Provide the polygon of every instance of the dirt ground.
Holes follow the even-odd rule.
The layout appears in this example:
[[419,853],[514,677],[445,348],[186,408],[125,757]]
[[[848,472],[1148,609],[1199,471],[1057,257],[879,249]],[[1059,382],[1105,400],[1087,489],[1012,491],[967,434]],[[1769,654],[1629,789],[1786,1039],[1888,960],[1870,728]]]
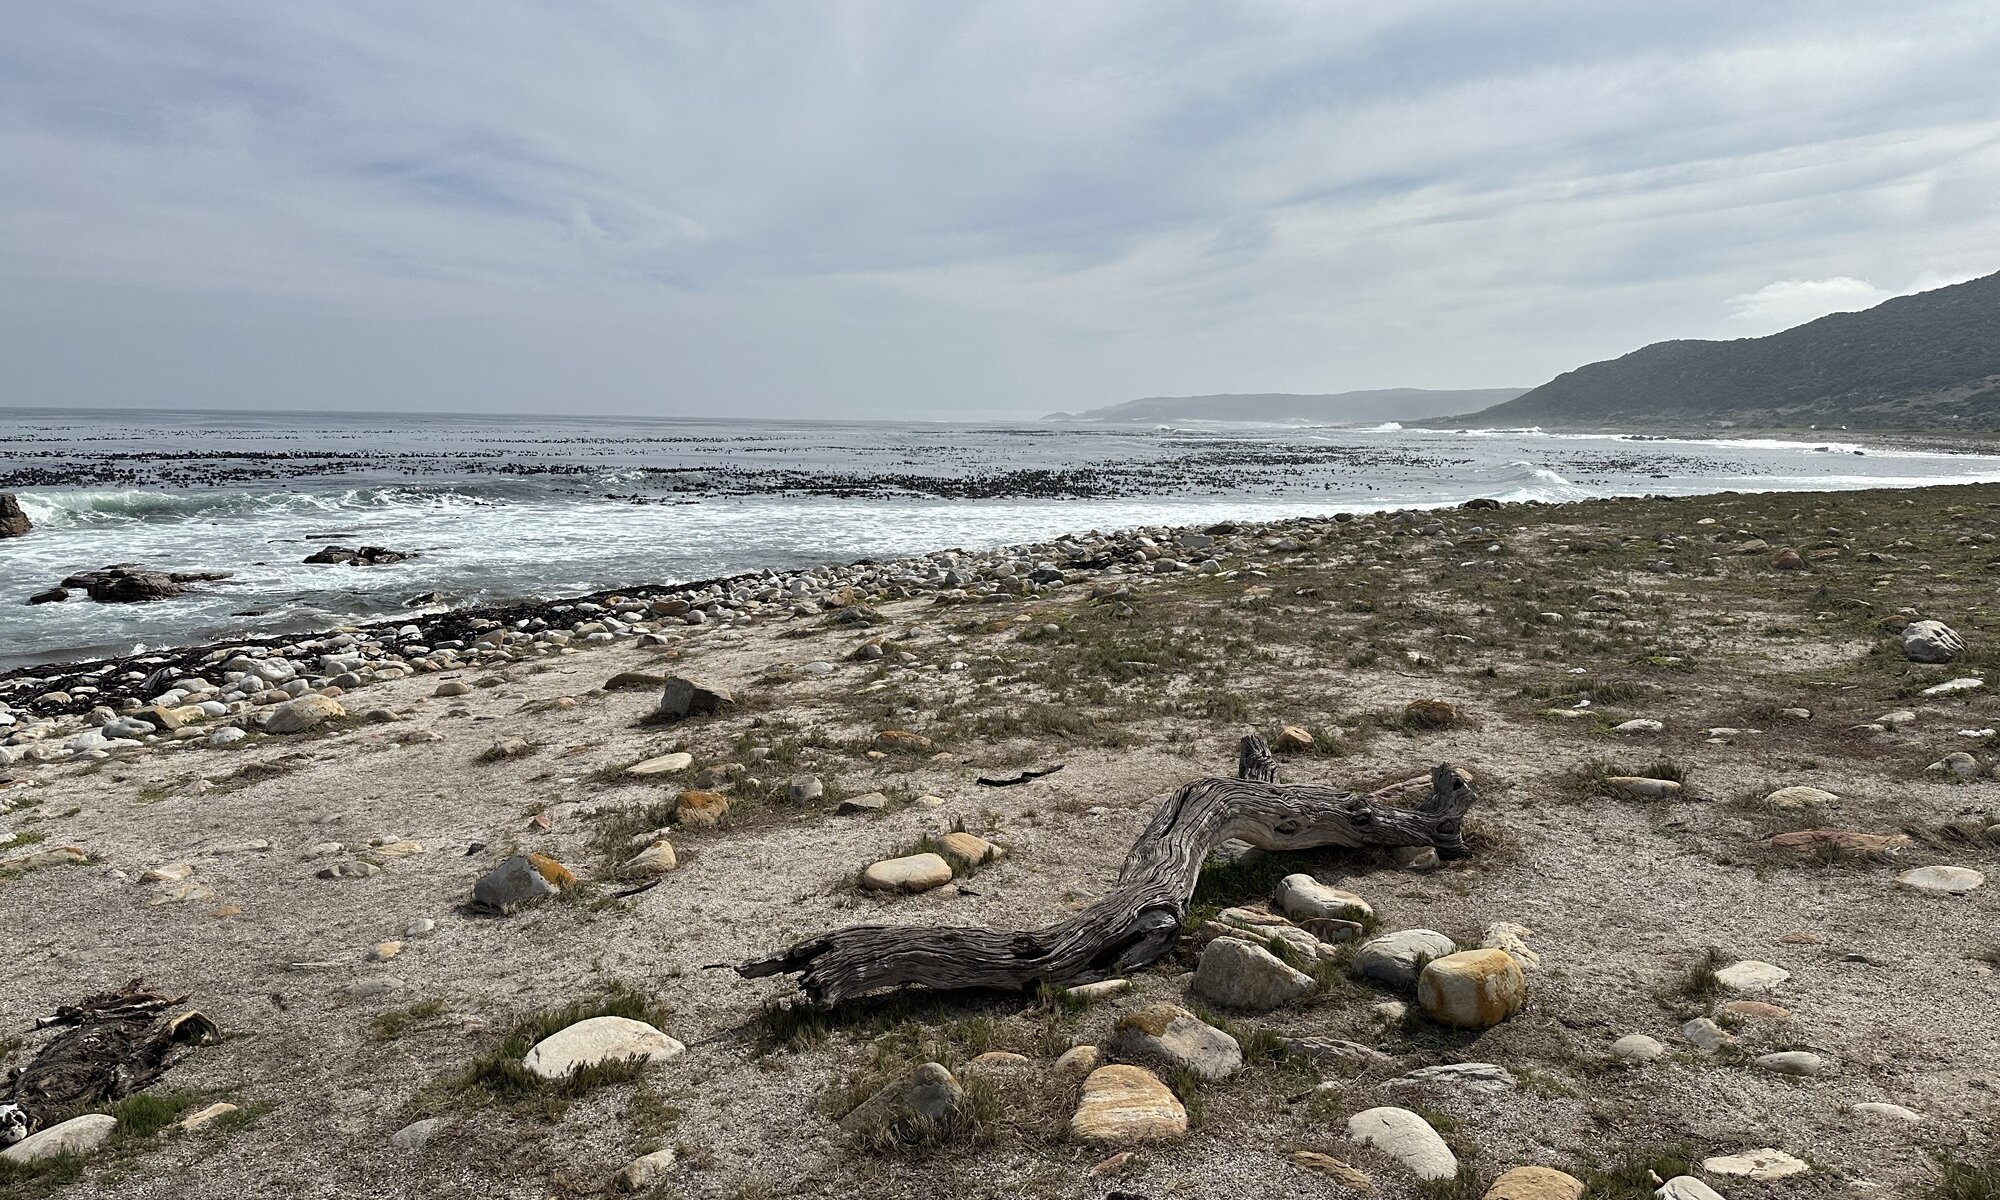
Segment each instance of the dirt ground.
[[[1303,1148],[1355,1162],[1392,1198],[1422,1191],[1399,1167],[1344,1139],[1346,1115],[1381,1103],[1417,1108],[1458,1150],[1472,1196],[1508,1165],[1556,1165],[1618,1196],[1619,1167],[1777,1147],[1812,1165],[1785,1181],[1709,1180],[1729,1198],[1921,1191],[1943,1158],[1991,1159],[2000,1118],[2000,880],[1953,898],[1897,887],[1898,872],[1934,863],[2000,871],[2000,780],[1948,780],[1926,766],[1959,749],[1992,763],[1988,690],[1925,697],[1922,688],[2000,664],[1995,594],[2000,487],[1610,502],[1289,524],[1222,576],[1139,576],[1120,597],[1086,588],[981,606],[881,603],[862,626],[818,618],[691,632],[673,648],[616,647],[372,686],[346,699],[402,718],[220,748],[184,745],[94,766],[20,764],[0,793],[0,829],[87,851],[90,863],[13,872],[1,885],[0,1065],[33,1053],[32,1017],[136,977],[191,1000],[229,1035],[184,1057],[154,1090],[187,1109],[225,1099],[243,1110],[219,1128],[128,1137],[73,1174],[0,1181],[0,1195],[147,1198],[321,1195],[538,1198],[594,1195],[638,1152],[679,1150],[658,1196],[1325,1196],[1343,1189],[1286,1161]],[[845,1097],[900,1063],[1017,1049],[1044,1065],[1070,1044],[1102,1042],[1120,1013],[1156,999],[1188,1004],[1189,952],[1137,974],[1131,994],[1080,1010],[1038,997],[945,997],[876,1006],[801,1026],[764,1015],[793,985],[719,969],[850,922],[1037,926],[1091,902],[1162,798],[1189,778],[1230,771],[1241,734],[1308,727],[1319,747],[1283,758],[1283,778],[1364,788],[1450,762],[1475,773],[1474,857],[1422,873],[1384,856],[1326,849],[1279,861],[1364,895],[1387,930],[1428,927],[1475,946],[1491,922],[1521,923],[1538,958],[1524,1012],[1480,1035],[1376,1015],[1389,991],[1345,982],[1269,1015],[1216,1014],[1258,1047],[1259,1032],[1348,1038],[1398,1060],[1316,1093],[1317,1070],[1273,1052],[1189,1098],[1190,1136],[1142,1150],[1114,1176],[1090,1173],[1107,1152],[1062,1136],[1074,1092],[1044,1086],[952,1145],[880,1148],[856,1144],[833,1123]],[[540,1013],[604,998],[634,988],[685,1056],[572,1096],[500,1094],[467,1073]],[[856,890],[858,869],[957,826],[997,840],[1007,856],[946,888],[889,899]],[[740,764],[719,829],[669,829],[681,868],[627,897],[612,870],[707,767]],[[1706,1055],[1677,1031],[1718,1004],[1698,969],[1713,953],[1791,972],[1767,999],[1791,1018],[1732,1022],[1739,1049]],[[567,898],[499,919],[464,908],[479,876],[516,849],[552,855],[586,881]],[[655,691],[602,689],[620,671],[698,674],[735,690],[734,708],[675,724],[647,723]],[[1907,663],[1884,619],[1904,608],[1952,623],[1973,649],[1949,667]],[[1805,827],[1908,835],[1894,859],[1772,851],[1763,839]],[[1388,1082],[1406,1069],[1461,1060],[1502,1064],[1521,1084],[1497,1095]],[[1686,789],[1671,802],[1616,798],[1600,776],[1681,774]],[[1831,1063],[1818,1079],[1773,1075],[1747,1060],[1775,1049],[1811,1049]],[[924,733],[942,753],[870,757],[872,736],[893,727]],[[1761,797],[1794,783],[1835,793],[1831,807],[1774,812]],[[1256,900],[1241,869],[1205,882],[1196,906]],[[1607,1048],[1635,1031],[1667,1044],[1663,1060],[1626,1067]],[[695,756],[687,772],[635,780],[622,767],[676,748]],[[1422,729],[1401,716],[1420,697],[1450,701],[1460,720]],[[392,1146],[390,1135],[425,1116],[449,1121],[421,1150]],[[1034,762],[1063,770],[1016,788],[974,782]],[[811,772],[828,785],[824,800],[789,803],[785,780]],[[880,813],[835,816],[837,800],[877,790],[891,801]],[[1915,1125],[1852,1113],[1873,1100],[1917,1110]],[[1830,551],[1796,572],[1771,566],[1785,546]],[[369,878],[317,878],[341,861],[376,861]],[[1897,708],[1916,720],[1881,732],[1856,729]],[[146,882],[143,871],[190,863],[185,881]],[[1662,721],[1662,733],[1614,733],[1630,717]],[[477,685],[461,699],[432,696],[451,677]],[[885,639],[886,658],[849,658],[867,639]]]

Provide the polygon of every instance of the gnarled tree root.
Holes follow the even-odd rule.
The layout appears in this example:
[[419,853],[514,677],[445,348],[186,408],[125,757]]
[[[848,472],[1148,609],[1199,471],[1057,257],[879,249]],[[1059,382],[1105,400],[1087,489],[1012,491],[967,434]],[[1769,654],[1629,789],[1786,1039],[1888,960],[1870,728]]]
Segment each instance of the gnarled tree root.
[[1267,850],[1292,850],[1323,846],[1368,847],[1431,846],[1445,859],[1466,856],[1462,819],[1476,797],[1464,775],[1443,764],[1430,771],[1431,794],[1420,808],[1391,806],[1388,799],[1425,781],[1420,777],[1363,796],[1318,785],[1279,785],[1269,748],[1260,736],[1242,742],[1237,779],[1210,777],[1185,784],[1166,801],[1134,845],[1110,894],[1080,913],[1040,929],[1013,931],[984,928],[859,925],[824,934],[734,968],[746,978],[795,973],[809,1000],[826,1008],[870,994],[903,988],[1024,990],[1044,983],[1071,986],[1121,975],[1161,959],[1172,951],[1209,849],[1235,838]]

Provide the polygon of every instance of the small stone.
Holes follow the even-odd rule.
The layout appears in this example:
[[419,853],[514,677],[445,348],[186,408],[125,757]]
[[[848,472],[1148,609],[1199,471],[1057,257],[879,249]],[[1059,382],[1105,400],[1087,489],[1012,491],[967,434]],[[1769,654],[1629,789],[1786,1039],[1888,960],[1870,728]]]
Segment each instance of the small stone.
[[1801,1077],[1816,1077],[1826,1070],[1825,1060],[1817,1054],[1805,1051],[1783,1051],[1757,1056],[1752,1063],[1758,1068],[1776,1073]]
[[1978,777],[1984,768],[1976,757],[1964,751],[1955,751],[1928,765],[1925,769],[1928,773],[1945,775],[1962,780],[1970,780]]
[[1703,1161],[1701,1169],[1712,1175],[1749,1178],[1755,1182],[1781,1179],[1810,1171],[1810,1165],[1782,1151],[1771,1148],[1763,1148],[1738,1155],[1711,1157]]
[[1773,991],[1791,977],[1790,973],[1782,968],[1759,960],[1744,959],[1730,964],[1715,971],[1716,982],[1730,991],[1756,993]]
[[953,831],[936,838],[941,855],[964,866],[978,866],[1001,856],[1000,849],[984,839],[963,831]]
[[1263,946],[1233,937],[1217,938],[1203,950],[1190,985],[1192,992],[1224,1007],[1263,1013],[1282,1006],[1311,993],[1316,985],[1312,977],[1292,967]]
[[195,1132],[239,1110],[239,1106],[226,1102],[217,1102],[185,1117],[179,1123],[179,1127],[186,1132]]
[[671,843],[665,839],[658,839],[620,865],[618,873],[622,876],[630,878],[643,878],[659,876],[676,870],[678,866],[677,856]]
[[717,827],[728,813],[729,803],[726,797],[712,791],[689,790],[680,792],[676,802],[675,822],[683,827],[708,829]]
[[405,985],[403,980],[394,976],[382,975],[352,983],[340,991],[347,1000],[358,1001],[378,999],[400,991]]
[[686,769],[693,761],[693,756],[685,752],[675,752],[645,760],[627,767],[624,773],[631,776],[648,777],[678,772]]
[[931,739],[923,735],[908,731],[891,729],[879,732],[874,739],[874,748],[885,753],[910,752],[920,752],[927,753],[937,749]]
[[1071,1135],[1081,1140],[1106,1145],[1120,1145],[1175,1140],[1187,1135],[1187,1113],[1178,1098],[1158,1078],[1144,1068],[1127,1065],[1109,1065],[1094,1070],[1085,1081],[1079,1105],[1070,1122]]
[[0,1152],[0,1159],[15,1164],[32,1164],[65,1155],[79,1157],[86,1156],[101,1148],[110,1138],[119,1122],[109,1115],[92,1113],[75,1117],[44,1129]]
[[863,871],[860,882],[863,888],[878,891],[923,892],[942,886],[953,879],[952,867],[936,853],[922,853],[874,863]]
[[1838,797],[1832,793],[1819,788],[1795,785],[1776,789],[1765,796],[1764,801],[1768,807],[1783,810],[1791,810],[1832,805],[1838,803]]
[[1513,922],[1500,921],[1488,924],[1482,939],[1482,947],[1503,950],[1511,956],[1525,973],[1540,966],[1540,956],[1528,946],[1526,940],[1534,932],[1529,927]]
[[433,697],[444,698],[452,698],[465,696],[470,694],[472,690],[469,684],[458,680],[448,680],[437,685],[433,692]]
[[729,690],[711,682],[675,675],[666,679],[656,710],[660,716],[671,719],[716,713],[733,703],[733,695]]
[[997,1050],[984,1052],[963,1065],[958,1074],[968,1077],[983,1075],[1005,1074],[1025,1069],[1032,1065],[1031,1060],[1022,1054]]
[[1323,884],[1307,874],[1300,873],[1287,876],[1281,880],[1274,894],[1274,902],[1285,915],[1295,920],[1315,918],[1333,918],[1351,921],[1365,921],[1374,917],[1374,911],[1365,899],[1353,893]]
[[371,949],[368,955],[369,961],[378,962],[388,962],[399,956],[403,949],[404,943],[397,940],[389,940],[377,944]]
[[320,869],[316,874],[318,878],[328,880],[363,879],[380,873],[380,868],[371,863],[356,861],[346,861]]
[[1324,1037],[1297,1037],[1285,1039],[1286,1053],[1311,1060],[1324,1071],[1336,1071],[1355,1076],[1366,1071],[1393,1067],[1396,1060],[1383,1052],[1356,1042]]
[[1584,1182],[1562,1171],[1542,1166],[1517,1166],[1502,1173],[1486,1191],[1483,1200],[1581,1200],[1584,1189]]
[[1976,870],[1954,866],[1934,865],[1905,871],[1896,877],[1896,882],[1903,887],[1930,895],[1941,896],[1954,896],[1963,895],[1983,885],[1986,876]]
[[1480,949],[1451,954],[1431,961],[1421,970],[1417,993],[1419,1005],[1429,1018],[1454,1027],[1477,1029],[1491,1028],[1520,1010],[1526,1000],[1525,979],[1517,963],[1502,950]]
[[1095,1045],[1085,1044],[1072,1047],[1059,1056],[1052,1065],[1051,1070],[1059,1079],[1080,1081],[1085,1078],[1102,1064],[1102,1054]]
[[881,792],[871,792],[862,795],[843,799],[837,804],[836,811],[837,815],[860,815],[884,811],[889,805],[889,798]]
[[141,877],[143,882],[180,882],[190,877],[195,872],[191,863],[181,862],[164,865],[146,870]]
[[523,1066],[542,1079],[560,1080],[581,1069],[613,1061],[641,1060],[648,1064],[662,1063],[682,1054],[686,1047],[648,1023],[617,1016],[600,1016],[579,1021],[536,1043],[522,1060]]
[[1648,777],[1610,776],[1602,780],[1603,784],[1614,791],[1633,797],[1645,799],[1672,799],[1682,791],[1682,785],[1675,781]]
[[1232,1035],[1210,1026],[1181,1007],[1161,1002],[1129,1013],[1118,1020],[1108,1049],[1112,1057],[1177,1070],[1185,1070],[1206,1081],[1225,1079],[1243,1068],[1241,1047]]
[[628,1193],[641,1193],[649,1191],[659,1184],[675,1164],[676,1156],[674,1149],[667,1148],[638,1157],[625,1165],[613,1176],[613,1186],[616,1190]]
[[1293,1165],[1329,1179],[1353,1191],[1364,1192],[1371,1190],[1372,1182],[1365,1173],[1343,1161],[1318,1152],[1300,1150],[1291,1153],[1289,1160]]
[[1115,978],[1073,986],[1067,989],[1065,994],[1068,998],[1087,1003],[1097,1003],[1128,992],[1132,986],[1132,980],[1124,978]]
[[411,921],[405,926],[403,933],[406,939],[426,937],[433,933],[436,927],[436,922],[429,918],[419,918]]
[[1664,723],[1657,720],[1640,718],[1625,721],[1613,727],[1612,732],[1629,735],[1656,734],[1664,732]]
[[450,1123],[447,1118],[426,1118],[406,1125],[390,1136],[390,1144],[396,1148],[414,1151],[422,1151],[436,1134]]
[[1415,1069],[1387,1082],[1385,1086],[1395,1087],[1427,1084],[1454,1088],[1475,1094],[1494,1095],[1518,1089],[1519,1081],[1513,1073],[1494,1063],[1465,1062],[1436,1065]]
[[1924,1120],[1923,1115],[1909,1108],[1886,1102],[1862,1102],[1852,1106],[1851,1111],[1858,1115],[1879,1120],[1903,1123],[1917,1123]]
[[1369,979],[1400,989],[1412,988],[1416,983],[1423,962],[1455,953],[1457,948],[1450,938],[1437,931],[1419,928],[1399,931],[1369,940],[1356,949],[1351,970],[1359,978]]
[[1347,1135],[1351,1140],[1371,1146],[1400,1163],[1421,1181],[1440,1181],[1454,1178],[1458,1172],[1458,1160],[1441,1137],[1421,1116],[1406,1109],[1393,1107],[1376,1107],[1354,1114],[1347,1122]]
[[788,785],[788,797],[791,802],[797,804],[810,803],[820,800],[824,795],[824,785],[816,775],[802,775],[792,778]]
[[1715,1053],[1727,1046],[1734,1044],[1735,1038],[1718,1023],[1707,1017],[1697,1017],[1683,1024],[1680,1031],[1683,1038],[1703,1051],[1709,1053]]
[[1664,1056],[1666,1047],[1656,1039],[1644,1034],[1635,1033],[1623,1036],[1612,1043],[1609,1051],[1613,1057],[1623,1062],[1636,1064],[1655,1061]]
[[1272,742],[1273,749],[1284,752],[1297,752],[1313,748],[1315,742],[1311,733],[1304,729],[1294,726],[1284,726]]
[[940,1064],[928,1061],[913,1068],[902,1078],[887,1085],[842,1117],[839,1125],[848,1132],[891,1136],[901,1141],[935,1133],[969,1111],[970,1099],[948,1070]]
[[1441,866],[1441,860],[1435,848],[1428,846],[1399,846],[1391,848],[1391,858],[1402,869],[1421,873],[1436,870]]
[[1725,1200],[1722,1196],[1697,1177],[1683,1175],[1670,1178],[1656,1190],[1655,1195],[1661,1200]]

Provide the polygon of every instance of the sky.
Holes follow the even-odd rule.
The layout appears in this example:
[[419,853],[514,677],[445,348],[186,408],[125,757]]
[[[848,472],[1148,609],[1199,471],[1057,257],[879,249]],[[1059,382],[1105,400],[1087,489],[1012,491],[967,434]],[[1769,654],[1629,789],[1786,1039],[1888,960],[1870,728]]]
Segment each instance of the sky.
[[900,3],[483,0],[479,3],[66,0],[11,8],[0,72],[0,405],[492,411],[767,417],[994,419],[1183,393],[1524,386],[1664,338],[1758,336],[1825,314],[2000,270],[2000,4],[1775,0],[1498,0]]

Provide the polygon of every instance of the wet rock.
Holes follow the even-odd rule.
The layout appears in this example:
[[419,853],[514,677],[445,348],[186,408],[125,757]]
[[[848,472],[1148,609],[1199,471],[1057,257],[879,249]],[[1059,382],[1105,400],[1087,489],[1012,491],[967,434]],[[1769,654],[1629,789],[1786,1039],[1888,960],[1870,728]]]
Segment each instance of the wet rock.
[[1152,1073],[1138,1066],[1114,1065],[1097,1068],[1085,1081],[1079,1105],[1071,1120],[1070,1133],[1077,1139],[1104,1145],[1124,1145],[1175,1140],[1187,1135],[1187,1113],[1177,1097]]
[[1479,949],[1450,954],[1431,961],[1421,970],[1417,991],[1419,1005],[1427,1016],[1440,1023],[1462,1028],[1478,1029],[1491,1028],[1520,1010],[1526,999],[1525,979],[1517,963],[1502,950]]
[[536,1043],[523,1058],[522,1065],[540,1078],[554,1080],[564,1079],[576,1071],[609,1062],[639,1060],[650,1065],[665,1062],[682,1054],[686,1047],[648,1023],[618,1016],[600,1016],[579,1021]]
[[1171,1004],[1160,1003],[1127,1014],[1118,1021],[1108,1048],[1111,1057],[1176,1070],[1183,1070],[1209,1081],[1224,1079],[1243,1068],[1243,1056],[1236,1038],[1203,1022],[1187,1010]]
[[733,703],[733,695],[729,690],[712,682],[676,675],[666,679],[656,710],[660,716],[671,719],[716,713]]
[[1224,937],[1211,942],[1202,952],[1190,986],[1194,993],[1223,1007],[1262,1013],[1280,1007],[1311,993],[1316,985],[1312,977],[1294,968],[1263,947],[1238,938]]
[[29,533],[32,527],[32,522],[20,505],[17,496],[10,492],[0,492],[0,538],[20,537]]
[[1421,1181],[1439,1181],[1454,1178],[1459,1170],[1455,1156],[1439,1134],[1419,1115],[1406,1109],[1391,1107],[1376,1107],[1354,1114],[1347,1122],[1347,1135],[1351,1140],[1373,1147],[1401,1164]]
[[34,605],[64,602],[68,600],[70,594],[68,589],[59,586],[29,595],[27,604]]
[[330,545],[302,559],[305,564],[366,566],[389,564],[406,561],[415,555],[376,546],[363,546],[354,548]]
[[1906,658],[1913,662],[1939,664],[1952,662],[1965,653],[1966,644],[1960,635],[1945,623],[1934,620],[1913,621],[1902,629],[1901,648]]

